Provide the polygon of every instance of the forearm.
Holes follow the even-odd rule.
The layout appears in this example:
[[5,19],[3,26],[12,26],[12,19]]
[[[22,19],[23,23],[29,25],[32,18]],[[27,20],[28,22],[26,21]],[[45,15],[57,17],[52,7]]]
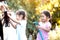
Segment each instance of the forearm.
[[13,24],[11,20],[10,23],[12,26],[12,27],[16,29],[16,24]]
[[51,30],[49,28],[41,27],[40,29],[44,30],[48,32]]
[[40,29],[44,30],[48,32],[50,31],[50,28],[48,28],[37,26],[38,29]]
[[19,21],[15,20],[10,17],[10,19],[14,22],[18,24],[20,24]]

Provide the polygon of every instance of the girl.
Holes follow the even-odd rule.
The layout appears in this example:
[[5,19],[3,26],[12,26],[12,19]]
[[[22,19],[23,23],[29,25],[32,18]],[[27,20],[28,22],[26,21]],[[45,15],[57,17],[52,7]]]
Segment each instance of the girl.
[[37,27],[38,31],[37,38],[36,40],[48,40],[48,32],[49,32],[51,27],[51,23],[49,21],[50,17],[50,13],[47,11],[43,11],[41,14],[41,18],[40,22],[39,22]]
[[[17,40],[27,40],[26,35],[26,23],[27,25],[26,15],[24,10],[18,10],[16,13],[16,20],[14,20],[9,16],[11,20],[11,24],[13,24],[13,27],[16,28],[17,34]],[[12,21],[16,23],[15,26],[12,22]]]
[[[16,37],[16,29],[13,28],[12,25],[10,24],[10,17],[9,20],[6,20],[6,19],[8,19],[8,18],[6,18],[3,20],[3,23],[4,25],[3,25],[3,34],[4,34],[4,40],[18,40],[16,39],[17,37]],[[10,14],[12,11],[7,11],[7,16],[8,16],[8,13],[10,15]],[[6,25],[6,21],[8,25]],[[13,15],[11,15],[11,16],[13,16]],[[13,19],[15,19],[12,17]],[[6,17],[6,15],[5,16]],[[5,22],[4,21],[5,20]],[[13,13],[12,14],[13,14]],[[8,22],[9,21],[9,22]],[[12,35],[13,35],[13,36]]]

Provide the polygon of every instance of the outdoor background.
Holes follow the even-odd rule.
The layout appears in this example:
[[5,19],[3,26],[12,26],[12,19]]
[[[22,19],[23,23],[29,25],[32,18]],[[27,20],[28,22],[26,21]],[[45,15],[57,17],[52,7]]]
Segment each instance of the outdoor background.
[[[19,9],[23,9],[27,11],[27,17],[28,21],[27,26],[27,36],[29,39],[29,35],[32,35],[33,39],[31,40],[35,40],[37,33],[37,31],[33,23],[33,22],[38,21],[40,16],[40,12],[43,10],[49,10],[51,15],[51,21],[52,27],[50,32],[49,33],[49,39],[52,40],[60,40],[60,28],[59,30],[60,26],[60,0],[6,0],[7,4],[8,4],[9,8],[10,9],[15,11]],[[55,31],[55,27],[58,27],[57,31],[56,29]],[[56,24],[57,24],[57,25],[56,26]],[[53,39],[53,37],[54,37],[54,38]]]

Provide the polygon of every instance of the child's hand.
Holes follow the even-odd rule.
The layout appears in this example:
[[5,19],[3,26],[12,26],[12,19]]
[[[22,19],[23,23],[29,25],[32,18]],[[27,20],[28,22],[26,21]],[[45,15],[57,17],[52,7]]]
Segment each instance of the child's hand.
[[37,29],[41,29],[40,28],[39,24],[37,27],[36,25]]
[[8,15],[11,19],[11,13],[8,13]]
[[38,29],[42,29],[44,28],[38,25],[37,28]]

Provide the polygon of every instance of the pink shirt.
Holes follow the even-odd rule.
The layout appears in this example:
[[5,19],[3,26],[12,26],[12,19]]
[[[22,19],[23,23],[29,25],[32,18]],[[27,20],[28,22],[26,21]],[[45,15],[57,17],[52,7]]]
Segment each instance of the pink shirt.
[[[51,23],[49,22],[44,23],[40,22],[39,23],[40,27],[44,27],[48,29],[50,27],[51,29]],[[48,32],[44,30],[40,29],[39,29],[42,33],[42,35],[44,39],[44,40],[48,40]],[[38,31],[37,38],[37,40],[42,40],[40,35]]]

